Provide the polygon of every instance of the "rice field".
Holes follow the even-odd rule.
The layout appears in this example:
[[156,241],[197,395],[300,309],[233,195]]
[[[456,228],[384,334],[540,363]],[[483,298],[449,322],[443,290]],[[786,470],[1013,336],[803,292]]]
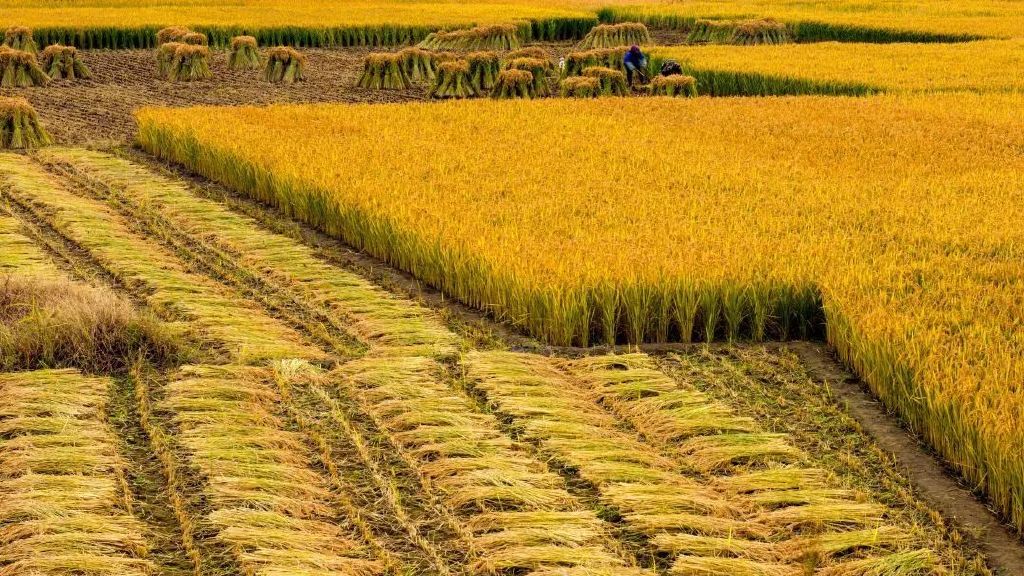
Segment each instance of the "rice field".
[[[0,157],[0,576],[999,576],[1024,572],[1024,408],[1020,282],[1024,164],[1024,12],[1015,0],[828,1],[675,0],[328,0],[9,0],[0,11],[1,70]],[[628,70],[623,56],[634,43],[650,57],[650,75]],[[680,76],[660,68],[670,59],[681,63]]]

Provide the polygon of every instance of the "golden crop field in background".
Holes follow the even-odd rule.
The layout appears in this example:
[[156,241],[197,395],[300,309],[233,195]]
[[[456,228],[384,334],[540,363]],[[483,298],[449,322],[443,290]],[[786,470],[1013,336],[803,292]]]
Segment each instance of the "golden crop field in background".
[[860,2],[837,0],[806,2],[802,0],[698,0],[683,2],[651,2],[642,6],[611,6],[614,16],[617,21],[641,20],[653,24],[678,24],[697,18],[719,19],[774,18],[787,23],[815,23],[841,27],[956,36],[974,36],[1000,38],[1018,37],[1024,34],[1024,15],[1019,2],[1012,0],[867,0]]
[[1021,281],[1024,232],[1024,96],[955,94],[871,98],[671,99],[517,102],[478,101],[427,105],[290,106],[143,110],[139,113],[141,145],[300,218],[554,344],[748,337],[785,337],[813,331],[823,309],[830,341],[877,393],[1017,523],[1024,521],[1024,389],[1024,338]]
[[818,43],[747,46],[712,45],[700,46],[676,46],[657,48],[654,52],[655,58],[676,59],[692,72],[701,71],[703,75],[723,72],[761,75],[829,84],[858,84],[880,91],[947,91],[966,90],[982,92],[1018,91],[1024,88],[1024,40],[994,40],[962,43],[916,43],[875,44],[830,42]]

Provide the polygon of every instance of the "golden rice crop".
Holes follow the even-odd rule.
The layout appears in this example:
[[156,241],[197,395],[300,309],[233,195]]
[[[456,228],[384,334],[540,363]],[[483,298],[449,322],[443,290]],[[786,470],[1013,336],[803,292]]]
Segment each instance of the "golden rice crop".
[[[1024,95],[949,95],[747,100],[669,99],[465,103],[428,106],[291,106],[141,111],[140,142],[150,150],[250,194],[417,275],[454,296],[555,344],[815,335],[826,329],[829,340],[879,395],[1019,525],[1024,521],[1024,462],[1018,451],[1024,440],[1024,392],[1013,384],[1024,376],[1024,334],[1016,320],[1024,311],[1016,284],[1021,262]],[[482,131],[504,137],[500,150],[478,146]],[[406,162],[391,163],[390,151],[402,147]],[[664,131],[664,125],[688,126],[686,131]],[[281,138],[263,138],[269,128]]]
[[604,9],[602,15],[605,20],[619,22],[640,21],[652,25],[691,29],[698,19],[717,19],[740,20],[774,18],[788,25],[798,42],[830,40],[873,42],[943,41],[971,39],[982,37],[1002,38],[1019,37],[1024,33],[1024,12],[1017,3],[998,0],[912,0],[896,2],[885,0],[868,0],[854,4],[847,2],[820,2],[810,3],[799,0],[698,0],[685,2],[655,1],[642,4],[613,5]]
[[714,75],[743,74],[759,77],[762,84],[792,80],[821,85],[863,85],[877,91],[944,91],[963,90],[999,92],[1024,90],[1024,40],[995,40],[949,44],[868,44],[831,42],[806,44],[770,45],[743,47],[717,46],[684,46],[657,48],[652,53],[652,60],[671,59],[679,61],[689,73],[692,68],[709,83]]

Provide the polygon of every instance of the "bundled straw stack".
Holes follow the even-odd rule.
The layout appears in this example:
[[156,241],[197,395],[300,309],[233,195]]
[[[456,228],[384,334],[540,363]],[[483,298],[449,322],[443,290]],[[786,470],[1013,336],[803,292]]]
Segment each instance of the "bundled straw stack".
[[55,44],[44,49],[41,56],[41,66],[44,72],[52,79],[64,79],[68,80],[87,79],[91,77],[91,72],[81,59],[76,48],[72,46],[67,46]]
[[416,83],[433,81],[436,75],[436,65],[434,56],[430,51],[415,47],[410,47],[397,52],[401,67],[410,81]]
[[574,76],[562,80],[560,93],[563,97],[572,98],[595,98],[601,96],[601,86],[599,78],[584,76]]
[[22,88],[38,86],[45,86],[50,79],[39,65],[34,53],[13,49],[7,46],[0,46],[0,88],[8,88],[17,87]]
[[566,56],[566,63],[564,71],[564,76],[574,76],[582,74],[583,70],[589,67],[598,66],[614,69],[624,70],[623,57],[629,48],[624,46],[612,48],[603,48],[572,52]]
[[502,71],[499,75],[495,86],[490,97],[497,99],[530,99],[536,97],[535,88],[535,81],[532,73],[527,70],[510,69]]
[[404,90],[412,87],[412,83],[403,64],[406,56],[400,53],[371,53],[364,59],[364,71],[356,85],[361,88]]
[[507,68],[510,70],[522,70],[529,71],[533,77],[533,85],[532,96],[548,96],[552,93],[547,80],[547,72],[550,67],[550,62],[546,60],[542,60],[535,58],[517,58],[514,60],[510,61]]
[[258,50],[257,40],[251,36],[236,36],[231,40],[228,64],[229,69],[234,70],[251,70],[258,69],[261,65],[261,59]]
[[428,92],[428,96],[432,98],[468,98],[478,95],[470,78],[470,64],[464,60],[455,60],[441,63],[438,67],[435,82]]
[[583,72],[583,76],[594,78],[598,80],[601,94],[608,96],[625,96],[630,92],[626,81],[626,77],[623,72],[604,67],[588,67]]
[[787,26],[773,19],[754,19],[741,21],[723,20],[697,20],[687,38],[687,42],[695,44],[705,43],[746,45],[791,43],[793,39]]
[[281,46],[268,49],[266,56],[267,60],[264,70],[264,78],[269,82],[289,84],[305,80],[305,56],[293,48]]
[[479,93],[483,93],[492,89],[496,83],[499,74],[501,70],[501,60],[497,52],[485,51],[483,52],[474,52],[467,55],[466,60],[469,65],[469,70],[470,80],[474,89]]
[[502,51],[518,49],[521,45],[518,35],[517,27],[512,24],[483,26],[466,30],[440,31],[429,34],[418,46],[423,49],[440,50],[478,51],[483,50],[495,50]]
[[26,27],[16,26],[12,26],[5,31],[4,36],[3,45],[15,50],[19,50],[33,54],[37,54],[38,48],[31,29]]
[[210,51],[208,47],[177,42],[162,44],[158,51],[157,57],[159,74],[168,81],[192,81],[208,79],[213,77],[209,66]]
[[156,34],[158,44],[162,46],[164,44],[174,42],[181,42],[185,36],[191,32],[188,28],[177,26],[162,28]]
[[35,110],[25,98],[14,98],[0,97],[0,149],[24,149],[41,147],[51,143],[51,138],[41,124]]
[[652,79],[650,84],[651,94],[657,96],[688,97],[695,97],[698,95],[696,79],[692,76],[682,75],[674,75],[670,76],[657,76]]
[[598,48],[609,48],[623,46],[652,44],[652,40],[647,27],[641,23],[622,23],[618,24],[604,24],[596,26],[588,33],[580,43],[578,47],[583,50]]

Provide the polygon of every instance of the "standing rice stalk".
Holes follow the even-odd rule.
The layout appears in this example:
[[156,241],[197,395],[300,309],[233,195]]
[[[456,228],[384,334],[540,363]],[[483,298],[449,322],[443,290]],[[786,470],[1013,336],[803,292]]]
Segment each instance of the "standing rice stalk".
[[604,24],[596,26],[588,33],[577,47],[586,50],[596,48],[609,48],[621,46],[640,45],[648,45],[653,43],[647,27],[643,23],[631,22],[616,24]]
[[172,26],[161,29],[156,33],[157,43],[161,45],[172,42],[181,42],[185,35],[189,34],[191,32],[188,28],[179,26]]
[[550,67],[550,61],[533,58],[518,58],[508,63],[508,69],[513,70],[525,70],[530,72],[533,76],[533,93],[537,96],[547,96],[551,95],[551,89],[547,79],[547,72]]
[[491,90],[495,85],[501,70],[501,60],[499,56],[496,52],[487,51],[485,52],[474,52],[467,55],[466,59],[470,68],[469,73],[471,82],[475,90],[479,93]]
[[271,48],[267,52],[267,61],[264,70],[264,78],[270,82],[289,84],[305,80],[304,74],[306,57],[293,48],[281,46]]
[[364,61],[364,71],[356,85],[361,88],[402,90],[412,88],[412,83],[403,66],[403,57],[401,53],[370,53]]
[[33,107],[25,98],[12,98],[0,97],[0,149],[19,149],[36,148],[50,144],[52,140],[41,124]]
[[561,96],[575,98],[595,98],[601,96],[601,89],[600,80],[594,77],[580,76],[575,76],[564,79],[561,84]]
[[70,80],[91,78],[91,72],[79,56],[77,47],[54,44],[44,49],[41,56],[41,66],[45,73],[52,79],[65,79]]
[[513,24],[504,24],[502,25],[483,26],[465,30],[443,31],[431,33],[417,46],[421,48],[435,50],[458,50],[462,51],[481,50],[515,50],[521,46],[517,26]]
[[436,74],[436,68],[434,58],[432,53],[426,50],[415,47],[410,47],[397,52],[401,67],[410,81],[414,83],[433,81]]
[[180,42],[191,45],[208,46],[208,39],[206,35],[198,32],[188,32],[181,37]]
[[44,86],[49,83],[49,78],[39,65],[33,53],[13,49],[3,45],[0,49],[0,88]]
[[624,73],[620,71],[605,67],[588,67],[583,72],[584,76],[594,78],[598,80],[600,84],[601,95],[624,96],[629,93],[629,88],[626,82],[626,77]]
[[432,98],[467,98],[479,95],[470,78],[470,63],[462,60],[441,63],[438,67],[435,82],[428,92],[428,96]]
[[18,26],[12,26],[5,31],[3,45],[13,49],[28,52],[32,54],[36,54],[38,48],[33,36],[33,32],[30,28]]
[[229,69],[234,70],[251,70],[258,69],[261,65],[262,61],[259,53],[257,40],[251,36],[235,36],[231,41],[230,52],[228,62]]
[[193,81],[209,79],[212,75],[209,65],[210,52],[206,46],[177,43],[171,43],[174,47],[165,49],[161,47],[161,56],[170,60],[160,60],[164,71],[163,75],[165,79],[173,82],[178,81]]
[[651,80],[651,94],[657,96],[668,96],[695,97],[698,95],[696,79],[692,76],[680,75],[674,75],[672,76],[657,76]]
[[502,71],[499,75],[494,89],[491,94],[492,98],[499,99],[531,99],[536,97],[535,88],[535,81],[532,73],[527,70],[510,69]]

